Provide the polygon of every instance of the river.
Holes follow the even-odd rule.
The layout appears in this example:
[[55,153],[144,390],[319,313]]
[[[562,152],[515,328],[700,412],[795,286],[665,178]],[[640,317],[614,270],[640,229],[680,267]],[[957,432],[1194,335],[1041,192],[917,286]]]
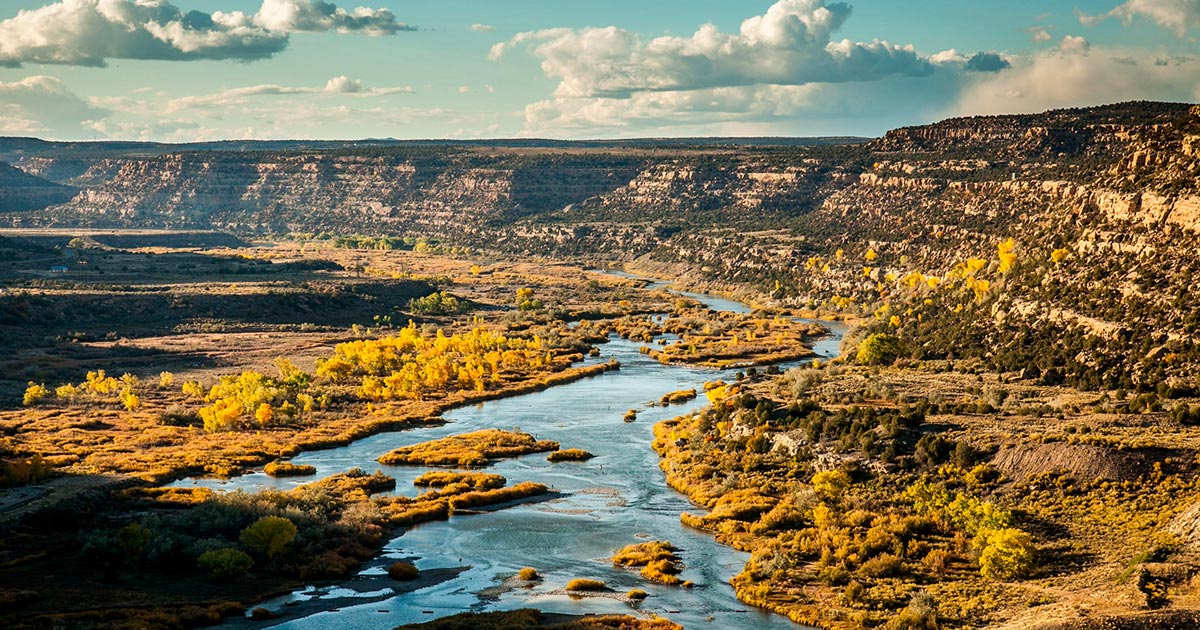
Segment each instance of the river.
[[[745,564],[749,555],[718,544],[711,535],[682,526],[678,514],[698,508],[667,486],[651,444],[653,423],[699,409],[706,403],[704,396],[683,405],[649,406],[666,392],[700,387],[706,381],[732,378],[734,372],[659,364],[637,351],[641,345],[613,336],[589,362],[618,359],[622,369],[545,390],[457,409],[444,414],[447,424],[376,435],[339,448],[302,453],[291,461],[314,466],[321,477],[358,467],[371,471],[378,469],[397,479],[397,493],[416,496],[412,481],[426,468],[382,466],[374,460],[392,449],[440,437],[486,428],[517,429],[560,442],[563,448],[584,448],[597,456],[587,462],[548,463],[544,454],[502,460],[486,470],[507,476],[510,485],[532,480],[550,485],[562,495],[550,501],[528,503],[485,514],[459,516],[410,528],[389,542],[382,553],[387,559],[415,558],[419,569],[469,567],[455,578],[409,593],[395,595],[385,589],[361,593],[342,585],[311,588],[267,602],[267,608],[284,611],[296,602],[327,598],[330,609],[266,626],[291,630],[357,629],[380,630],[460,612],[533,607],[557,613],[632,613],[630,606],[610,598],[574,598],[548,593],[577,577],[601,579],[618,593],[639,587],[651,594],[637,609],[664,616],[688,628],[797,629],[789,619],[740,603],[728,582]],[[697,584],[691,589],[645,582],[635,571],[615,568],[608,559],[614,551],[633,542],[666,539],[679,548],[686,567],[681,577]],[[184,479],[175,485],[248,490],[295,487],[312,479],[274,479],[258,471],[228,480]],[[526,565],[535,568],[545,577],[535,588],[483,593]],[[817,341],[813,349],[822,357],[836,356],[845,325],[822,320],[832,335]],[[702,294],[687,294],[717,310],[749,311],[745,304]],[[636,422],[622,422],[628,409],[640,410]]]

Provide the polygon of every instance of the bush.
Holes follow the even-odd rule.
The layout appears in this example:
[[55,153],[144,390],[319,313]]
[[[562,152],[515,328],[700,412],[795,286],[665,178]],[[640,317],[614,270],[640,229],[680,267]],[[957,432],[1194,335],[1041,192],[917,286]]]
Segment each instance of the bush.
[[418,314],[435,316],[460,314],[470,310],[470,303],[446,292],[437,292],[421,298],[409,300],[409,311]]
[[636,601],[642,600],[648,597],[648,593],[646,591],[639,589],[633,589],[628,591],[626,595],[628,599]]
[[51,392],[44,385],[31,382],[29,382],[27,388],[24,393],[23,402],[23,406],[32,406],[37,404],[51,395]]
[[526,567],[519,570],[517,577],[522,580],[529,581],[540,579],[540,575],[536,569],[530,567]]
[[393,579],[399,581],[410,581],[419,577],[419,569],[409,562],[400,561],[392,564],[388,569],[388,575]]
[[238,549],[229,547],[207,551],[199,556],[197,562],[199,567],[207,572],[210,578],[217,580],[227,580],[234,579],[243,575],[253,566],[253,560],[249,555]]
[[936,603],[931,596],[923,592],[914,595],[908,605],[895,617],[890,620],[886,626],[886,630],[938,630],[937,611]]
[[1010,580],[1020,578],[1029,574],[1034,565],[1035,548],[1030,535],[1022,530],[1014,528],[1006,528],[992,531],[981,532],[979,536],[984,538],[986,542],[980,554],[980,573],[985,577],[998,580]]
[[842,496],[851,484],[851,480],[847,473],[837,470],[819,472],[814,475],[811,482],[814,490],[821,497],[828,500],[836,500]]
[[240,540],[243,545],[252,552],[272,558],[279,553],[294,540],[297,534],[297,528],[293,522],[287,518],[275,516],[269,516],[261,518],[243,530],[240,535]]
[[876,333],[866,338],[859,346],[857,357],[858,362],[865,365],[891,365],[901,353],[900,343],[897,337],[882,333]]

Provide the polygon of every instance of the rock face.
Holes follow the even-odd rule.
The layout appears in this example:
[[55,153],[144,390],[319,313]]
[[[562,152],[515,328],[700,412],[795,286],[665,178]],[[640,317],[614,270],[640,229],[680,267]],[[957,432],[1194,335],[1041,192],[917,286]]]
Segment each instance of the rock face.
[[[385,233],[438,237],[523,251],[596,252],[633,257],[658,250],[720,267],[797,264],[815,239],[850,237],[929,238],[929,234],[964,237],[982,221],[994,229],[1014,225],[1048,209],[1075,214],[1095,209],[1111,222],[1136,223],[1155,229],[1200,230],[1200,196],[1195,185],[1200,115],[1178,104],[1130,103],[1096,108],[1060,110],[1043,114],[950,119],[930,126],[898,129],[869,144],[825,146],[676,144],[672,146],[562,143],[351,145],[331,143],[236,143],[178,146],[139,143],[66,145],[19,139],[0,140],[0,156],[15,160],[25,174],[8,167],[0,169],[0,196],[11,200],[3,210],[47,209],[18,217],[21,224],[219,229],[250,233],[300,231]],[[725,226],[751,232],[785,228],[791,235],[762,248],[718,232]],[[930,264],[960,252],[921,253]],[[733,257],[714,245],[743,251]],[[0,215],[0,224],[19,220]]]

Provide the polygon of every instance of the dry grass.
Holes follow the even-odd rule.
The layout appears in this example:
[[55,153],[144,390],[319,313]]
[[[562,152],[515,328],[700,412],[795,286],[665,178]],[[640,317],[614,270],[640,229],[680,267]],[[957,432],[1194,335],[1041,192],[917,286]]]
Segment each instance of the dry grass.
[[380,457],[379,461],[386,465],[413,465],[475,467],[485,466],[495,459],[556,450],[560,447],[557,442],[546,440],[540,441],[530,434],[496,429],[488,429],[439,439],[397,449]]
[[576,461],[587,461],[595,456],[586,450],[575,448],[552,451],[547,457],[547,460],[551,462]]

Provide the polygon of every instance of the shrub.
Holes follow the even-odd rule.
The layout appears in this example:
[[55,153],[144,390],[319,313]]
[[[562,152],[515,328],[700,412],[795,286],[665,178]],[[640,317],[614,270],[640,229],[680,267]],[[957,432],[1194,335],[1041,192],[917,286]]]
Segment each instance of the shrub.
[[388,575],[393,579],[399,581],[410,581],[419,577],[419,569],[409,562],[399,561],[389,566],[388,571]]
[[909,603],[897,616],[892,618],[886,626],[886,630],[938,630],[937,611],[936,603],[930,595],[924,592],[919,592],[914,595]]
[[297,534],[297,529],[294,523],[287,518],[275,516],[267,516],[259,519],[242,531],[240,535],[240,541],[248,549],[253,552],[271,558],[275,556],[294,540]]
[[932,573],[939,576],[944,574],[948,570],[950,559],[950,555],[947,551],[940,549],[933,549],[926,554],[922,561],[926,568]]
[[636,601],[642,600],[648,597],[648,593],[646,591],[639,589],[633,589],[628,591],[626,595],[628,599]]
[[32,406],[37,404],[51,395],[51,391],[42,384],[38,384],[33,382],[29,382],[27,388],[24,393],[23,402],[23,406]]
[[897,337],[882,333],[876,333],[867,337],[859,346],[857,357],[858,362],[865,365],[889,365],[894,362],[901,352],[900,343]]
[[987,540],[980,554],[980,573],[985,577],[998,580],[1007,580],[1016,579],[1028,575],[1034,565],[1035,548],[1030,535],[1022,530],[1014,528],[1007,528],[991,531],[981,532],[979,536]]
[[160,424],[168,426],[188,426],[200,424],[201,420],[199,415],[196,411],[189,410],[179,405],[171,405],[158,414],[158,420]]
[[902,562],[900,558],[890,553],[885,553],[865,561],[860,567],[858,571],[861,575],[872,577],[885,577],[896,576],[901,572]]
[[529,581],[540,579],[540,575],[536,569],[530,567],[526,567],[519,570],[517,577],[522,580]]
[[572,580],[566,584],[565,589],[569,591],[599,591],[606,590],[607,586],[603,581],[591,579],[578,578]]
[[470,303],[446,292],[436,292],[425,297],[409,300],[409,311],[418,314],[435,316],[460,314],[470,310]]
[[226,547],[205,552],[199,556],[197,561],[200,568],[206,571],[210,578],[217,580],[230,580],[244,575],[253,565],[253,560],[249,555],[238,549]]
[[818,472],[814,475],[811,482],[814,490],[821,497],[828,500],[836,500],[842,496],[851,484],[851,479],[845,472],[836,470]]

